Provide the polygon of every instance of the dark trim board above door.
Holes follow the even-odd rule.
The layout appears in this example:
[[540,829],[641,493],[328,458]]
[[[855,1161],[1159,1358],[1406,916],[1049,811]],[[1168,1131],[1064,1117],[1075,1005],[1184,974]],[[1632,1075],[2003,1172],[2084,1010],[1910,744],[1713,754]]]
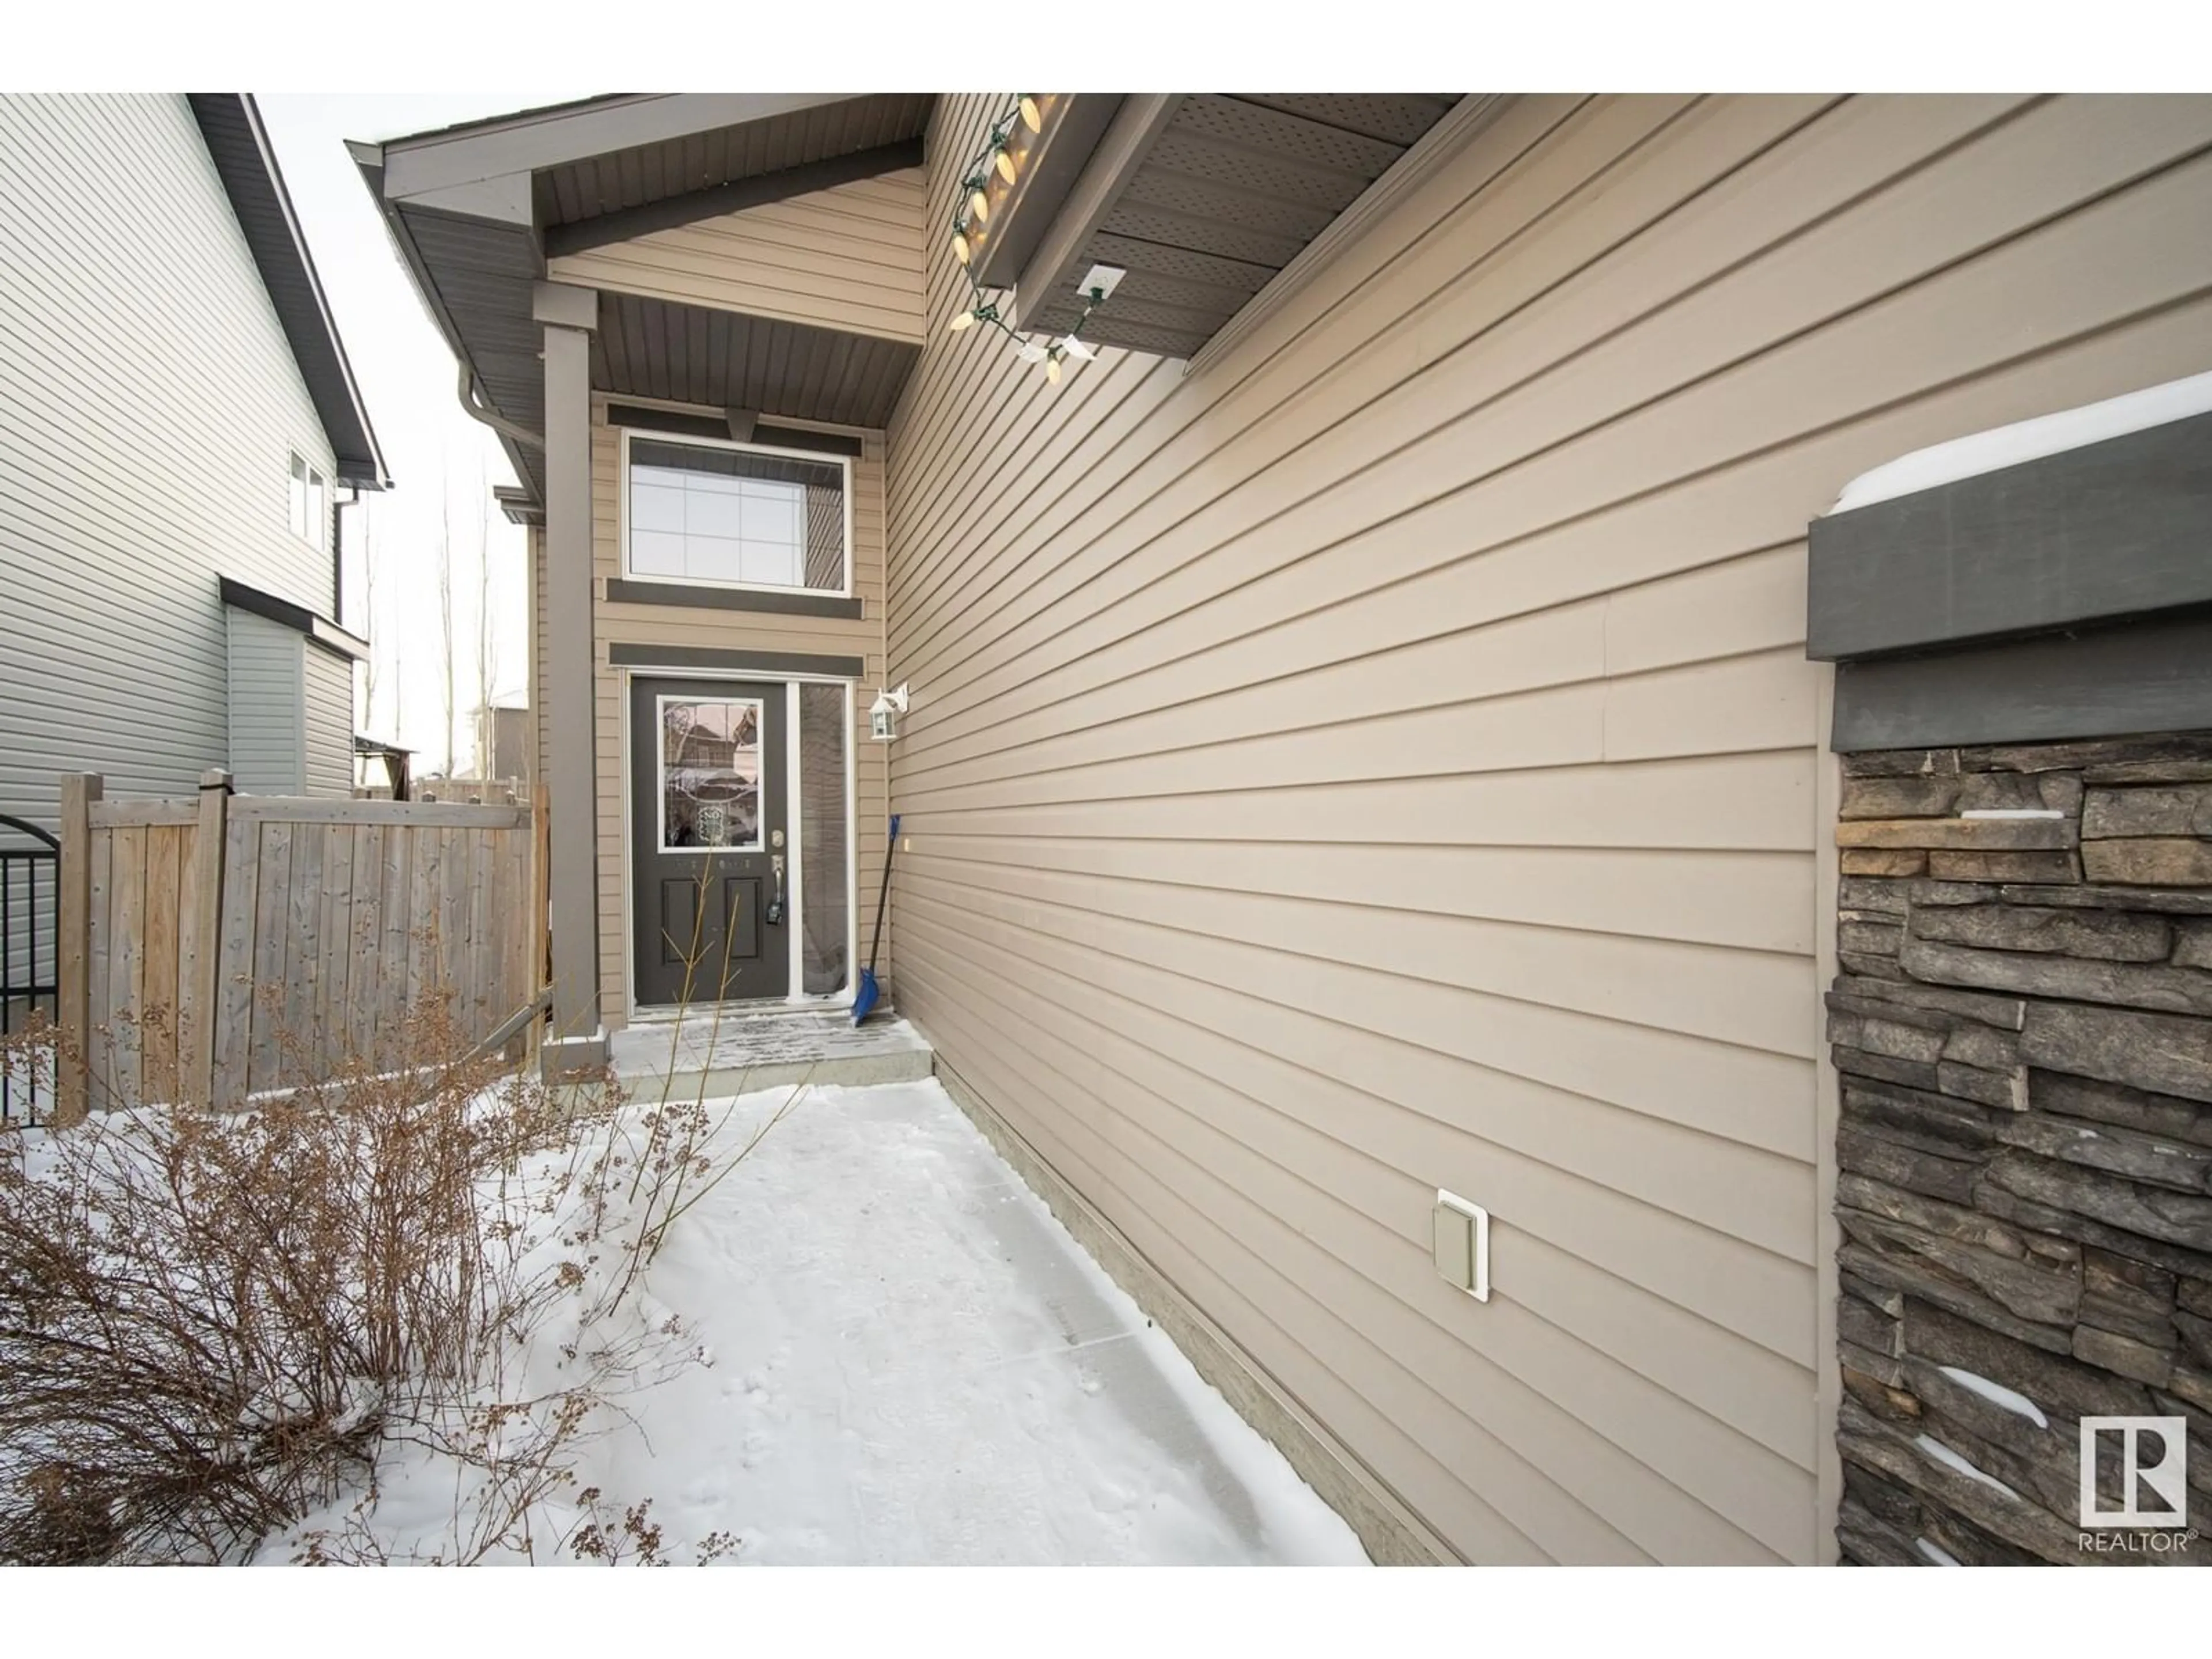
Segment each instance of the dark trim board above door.
[[609,647],[610,666],[680,670],[714,670],[775,675],[809,675],[858,681],[866,675],[865,659],[860,657],[613,642]]
[[608,602],[769,613],[854,620],[864,618],[864,602],[859,596],[847,597],[798,591],[773,592],[609,577],[605,586]]
[[[726,411],[720,417],[617,402],[607,404],[607,422],[612,426],[720,440],[732,439],[775,448],[811,451],[859,459],[864,454],[864,443],[858,434],[777,425],[739,411]],[[733,428],[740,418],[749,424],[742,434]]]

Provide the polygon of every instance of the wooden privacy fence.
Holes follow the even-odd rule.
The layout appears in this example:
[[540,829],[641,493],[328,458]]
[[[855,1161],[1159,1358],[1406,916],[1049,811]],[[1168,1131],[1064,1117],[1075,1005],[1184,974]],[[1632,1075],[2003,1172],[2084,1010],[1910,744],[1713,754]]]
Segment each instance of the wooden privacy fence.
[[380,1071],[427,1058],[405,1052],[409,1017],[436,1004],[448,1010],[457,1043],[479,1043],[535,993],[544,962],[543,894],[534,880],[545,805],[480,805],[232,795],[227,773],[207,774],[197,801],[106,800],[97,775],[63,779],[58,1018],[67,1057],[58,1082],[57,1118],[68,1122],[94,1103],[169,1100],[235,1106],[251,1095],[327,1079],[355,1059]]

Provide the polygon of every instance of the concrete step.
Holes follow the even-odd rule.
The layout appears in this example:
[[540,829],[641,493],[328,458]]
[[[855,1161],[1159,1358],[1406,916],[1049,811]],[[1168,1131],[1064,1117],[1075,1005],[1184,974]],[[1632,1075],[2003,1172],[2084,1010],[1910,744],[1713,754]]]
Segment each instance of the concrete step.
[[609,1060],[633,1100],[734,1094],[807,1082],[855,1086],[917,1081],[933,1074],[933,1050],[907,1021],[880,1010],[857,1030],[846,1012],[724,1012],[717,1020],[710,1011],[695,1012],[678,1020],[641,1022],[611,1035]]

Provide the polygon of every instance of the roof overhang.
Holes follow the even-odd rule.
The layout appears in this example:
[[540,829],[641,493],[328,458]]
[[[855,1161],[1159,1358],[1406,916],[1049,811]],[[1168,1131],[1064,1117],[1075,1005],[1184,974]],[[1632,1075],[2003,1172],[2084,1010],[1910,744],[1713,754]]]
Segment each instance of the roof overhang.
[[187,100],[330,444],[338,480],[361,489],[384,489],[391,484],[362,398],[254,100],[246,94],[190,94]]
[[[694,94],[609,96],[350,149],[434,321],[462,365],[461,398],[471,415],[494,428],[526,489],[526,500],[501,503],[512,518],[544,501],[542,337],[532,301],[549,258],[917,165],[933,94]],[[669,385],[752,386],[748,410],[793,418],[879,424],[919,355],[918,348],[690,306],[608,295],[592,353],[596,390],[673,399]]]
[[608,292],[603,295],[591,352],[592,386],[614,396],[651,399],[763,416],[866,428],[887,426],[896,400],[921,353],[920,344],[653,298]]
[[1011,184],[988,169],[983,182],[990,214],[971,240],[978,282],[1014,293],[1018,326],[1024,331],[1060,333],[1082,315],[1081,279],[1097,264],[1127,273],[1083,331],[1093,342],[1194,361],[1241,333],[1255,314],[1303,283],[1358,227],[1462,148],[1493,116],[1498,100],[1482,94],[1054,94],[1040,100],[1041,131],[1012,135],[1017,176]]
[[368,641],[305,607],[230,577],[219,577],[220,597],[226,606],[247,612],[294,630],[329,653],[355,661],[366,660],[369,655]]
[[800,115],[860,94],[717,94],[613,95],[483,120],[392,140],[381,147],[393,197],[434,200],[443,191],[529,175],[558,166],[692,137],[706,131],[749,125],[779,116]]
[[495,486],[492,492],[495,502],[509,522],[520,526],[542,526],[544,521],[544,510],[526,489],[509,486]]

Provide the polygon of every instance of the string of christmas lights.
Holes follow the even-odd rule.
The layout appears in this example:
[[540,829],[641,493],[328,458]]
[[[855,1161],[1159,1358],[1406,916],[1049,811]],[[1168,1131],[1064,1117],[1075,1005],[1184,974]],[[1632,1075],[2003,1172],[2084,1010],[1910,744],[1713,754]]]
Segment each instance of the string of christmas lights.
[[990,206],[988,186],[994,172],[1008,186],[1016,182],[1020,162],[1012,148],[1018,124],[1034,136],[1042,131],[1042,117],[1036,94],[1024,94],[990,125],[988,139],[963,172],[961,198],[952,219],[952,250],[970,291],[969,305],[952,318],[949,329],[955,333],[976,326],[997,329],[1017,344],[1016,356],[1026,362],[1042,363],[1048,381],[1056,385],[1062,377],[1064,362],[1095,360],[1097,349],[1080,338],[1082,329],[1108,295],[1104,288],[1094,287],[1085,292],[1084,307],[1075,322],[1059,338],[1042,340],[1026,337],[1017,329],[1011,306],[1004,307],[977,281],[972,264],[979,230],[988,222]]

